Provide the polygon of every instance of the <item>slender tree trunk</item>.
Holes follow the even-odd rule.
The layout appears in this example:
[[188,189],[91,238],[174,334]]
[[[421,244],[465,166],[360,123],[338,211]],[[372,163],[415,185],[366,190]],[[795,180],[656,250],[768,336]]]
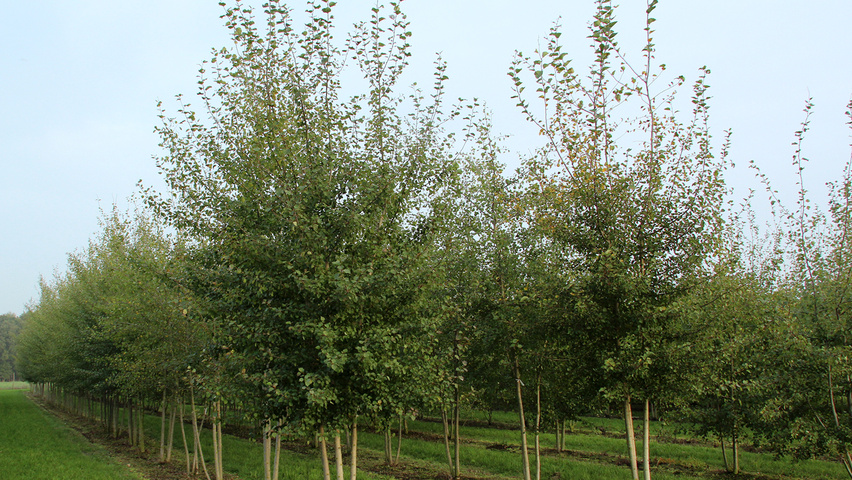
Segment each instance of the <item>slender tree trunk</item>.
[[166,390],[164,389],[162,398],[161,411],[161,426],[160,437],[159,460],[161,463],[165,463],[166,430],[167,407],[166,400]]
[[321,452],[321,457],[323,473],[323,480],[331,480],[330,474],[329,463],[327,448],[327,441],[325,433],[324,425],[321,423],[319,433],[319,441]]
[[384,439],[384,449],[385,461],[387,465],[391,465],[393,460],[392,449],[392,442],[390,426],[388,424],[384,429],[383,435]]
[[174,396],[171,403],[169,425],[168,439],[168,443],[166,457],[166,463],[170,463],[172,456],[173,449],[174,431],[176,416],[177,402]]
[[273,480],[278,480],[279,478],[280,457],[281,447],[281,439],[280,428],[282,424],[279,419],[278,425],[279,429],[276,433],[275,438],[275,453],[273,469]]
[[197,457],[200,457],[200,462],[206,478],[210,480],[210,476],[208,470],[207,470],[200,439],[200,428],[198,424],[197,417],[196,406],[194,400],[194,392],[191,388],[191,404],[194,438],[194,444]]
[[644,406],[643,425],[643,460],[644,480],[651,480],[650,461],[650,418],[649,411],[650,401],[646,397]]
[[447,414],[446,408],[442,406],[442,421],[444,429],[444,437],[447,460],[447,464],[452,478],[457,478],[454,470],[454,463],[452,457],[450,446],[450,438],[451,434],[449,430],[449,422]]
[[117,403],[115,397],[111,396],[109,400],[110,429],[111,437],[116,439],[118,436],[118,412]]
[[128,399],[127,408],[126,406],[128,421],[128,430],[129,442],[131,446],[135,446],[135,438],[134,431],[134,411],[132,401]]
[[732,445],[733,467],[733,472],[735,475],[739,474],[739,448],[738,427],[735,421],[732,436]]
[[724,466],[726,472],[730,472],[730,467],[726,450],[725,445],[724,437],[720,432],[719,437]]
[[530,464],[529,462],[527,436],[524,410],[523,406],[522,387],[522,382],[520,376],[519,364],[517,354],[513,352],[513,368],[516,381],[517,395],[519,407],[519,415],[521,434],[521,441],[522,445],[521,450],[524,480],[531,480]]
[[221,428],[222,424],[222,415],[221,400],[217,400],[213,406],[213,417],[211,423],[211,427],[213,438],[214,470],[216,480],[222,480],[224,473],[222,462],[222,432]]
[[341,445],[340,433],[341,432],[337,431],[334,438],[335,454],[335,460],[336,468],[337,480],[343,480],[344,476],[343,471],[342,450]]
[[557,419],[555,423],[555,440],[557,453],[561,453],[562,452],[561,443],[561,421]]
[[271,480],[271,453],[270,422],[268,419],[264,421],[262,437],[263,451],[264,479],[267,480]]
[[403,434],[403,430],[404,416],[400,414],[398,434],[397,450],[396,454],[395,463],[398,463],[400,457],[402,440]]
[[461,475],[460,458],[460,387],[457,381],[455,386],[454,413],[454,426],[453,430],[454,438],[454,473],[455,471],[454,479],[459,479]]
[[630,395],[626,395],[624,408],[625,414],[626,435],[628,446],[629,459],[631,470],[633,480],[639,480],[637,458],[635,440],[635,435],[633,421],[633,416]]
[[146,444],[144,430],[144,418],[145,414],[144,405],[144,401],[140,401],[137,415],[138,425],[138,439],[139,449],[141,453],[146,453]]
[[184,408],[183,399],[181,398],[179,405],[180,409],[179,412],[179,416],[181,432],[185,453],[186,464],[187,474],[191,474],[191,465],[187,439],[186,436],[184,416]]
[[351,461],[350,480],[357,480],[357,445],[358,447],[357,438],[357,417],[355,417],[352,424],[351,439],[352,443],[351,448]]
[[536,376],[536,417],[535,440],[534,438],[535,446],[536,472],[536,480],[541,480],[541,454],[540,441],[541,419],[541,374],[539,370]]

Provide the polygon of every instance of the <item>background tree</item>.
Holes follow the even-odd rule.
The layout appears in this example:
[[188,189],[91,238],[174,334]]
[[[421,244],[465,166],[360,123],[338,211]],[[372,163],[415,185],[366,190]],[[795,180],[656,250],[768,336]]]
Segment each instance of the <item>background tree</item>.
[[[852,157],[847,163],[838,181],[829,182],[828,211],[824,212],[814,203],[806,185],[807,159],[804,155],[804,143],[814,105],[809,98],[804,109],[805,119],[795,135],[793,161],[798,188],[795,206],[788,209],[773,189],[768,177],[760,173],[770,195],[770,201],[785,229],[789,265],[779,289],[787,299],[786,312],[793,326],[789,336],[796,341],[796,355],[790,357],[776,378],[774,389],[788,393],[774,405],[777,414],[764,416],[765,426],[773,439],[769,441],[776,450],[804,457],[818,454],[835,456],[841,460],[848,473],[852,477],[852,375],[849,362],[852,345],[849,340],[850,318],[848,309],[852,279],[850,274],[852,211]],[[852,126],[852,101],[847,106],[847,115]]]
[[[579,77],[559,42],[559,26],[553,28],[547,45],[532,57],[518,56],[510,70],[519,107],[540,130],[546,143],[526,164],[530,191],[547,199],[536,213],[537,219],[555,242],[565,245],[566,261],[575,273],[575,287],[581,296],[580,308],[588,325],[596,325],[593,337],[602,381],[601,388],[612,398],[623,398],[628,444],[634,478],[638,478],[632,423],[632,405],[634,398],[645,402],[644,469],[646,478],[650,478],[648,414],[650,401],[673,397],[680,385],[676,376],[681,351],[673,347],[679,338],[677,301],[706,275],[706,262],[715,252],[723,222],[725,151],[717,158],[712,152],[708,121],[706,68],[693,86],[693,118],[681,123],[674,106],[674,90],[684,82],[681,76],[660,91],[654,88],[664,67],[654,66],[653,16],[657,1],[648,1],[642,65],[636,67],[629,63],[616,42],[614,9],[609,1],[599,1],[590,36],[596,57],[587,78]],[[521,77],[525,71],[531,75],[541,109],[533,108],[523,92],[528,83]],[[619,122],[613,117],[616,108],[637,116]],[[619,147],[617,140],[624,134],[636,142],[630,148]]]
[[20,375],[16,366],[15,358],[16,356],[16,346],[17,338],[26,319],[11,313],[0,315],[0,380],[5,381],[16,381]]

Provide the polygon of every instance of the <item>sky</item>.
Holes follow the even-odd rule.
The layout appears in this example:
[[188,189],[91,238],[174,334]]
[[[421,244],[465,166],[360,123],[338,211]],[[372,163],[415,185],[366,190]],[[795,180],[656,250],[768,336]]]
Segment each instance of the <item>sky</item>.
[[[195,94],[198,69],[212,49],[230,45],[217,0],[46,0],[19,2],[6,0],[0,22],[0,283],[0,312],[21,313],[39,297],[38,281],[65,271],[68,254],[85,248],[89,239],[97,234],[100,211],[116,203],[124,207],[139,183],[162,189],[154,159],[158,154],[158,100],[174,113],[174,95],[182,93],[191,99]],[[804,148],[809,161],[805,184],[818,203],[825,197],[824,183],[839,178],[852,150],[846,107],[852,96],[852,29],[848,28],[852,7],[850,0],[816,0],[809,2],[786,0],[662,0],[655,12],[657,60],[667,65],[667,72],[694,81],[700,66],[710,67],[711,128],[718,141],[726,129],[732,130],[731,158],[737,166],[727,175],[736,199],[759,187],[747,165],[752,160],[768,174],[784,199],[795,201],[795,171],[791,166],[794,132],[800,128],[805,101],[812,96],[815,106]],[[504,161],[513,169],[540,141],[515,106],[506,73],[516,50],[532,54],[557,19],[561,22],[563,48],[578,66],[588,66],[592,57],[587,36],[594,5],[593,0],[404,0],[403,7],[411,22],[413,55],[406,80],[431,85],[432,66],[438,52],[448,65],[449,97],[480,98],[492,112],[496,132],[508,136]],[[644,0],[623,0],[617,11],[619,42],[628,57],[639,60],[643,44]],[[368,19],[373,0],[339,0],[336,10],[337,33],[343,39],[351,23]],[[288,3],[298,15],[306,3],[294,1]],[[263,2],[252,0],[244,4],[258,6]]]

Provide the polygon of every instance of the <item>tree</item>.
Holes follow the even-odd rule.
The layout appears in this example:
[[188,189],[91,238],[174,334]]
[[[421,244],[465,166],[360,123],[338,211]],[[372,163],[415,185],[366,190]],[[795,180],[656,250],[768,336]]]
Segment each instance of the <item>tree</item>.
[[[157,161],[171,191],[164,196],[149,191],[150,202],[170,225],[191,237],[192,286],[216,324],[215,343],[247,387],[260,398],[254,412],[274,429],[307,434],[319,432],[326,477],[329,473],[325,440],[334,437],[338,479],[343,475],[339,432],[348,427],[352,434],[351,477],[356,473],[358,416],[395,416],[404,409],[410,386],[418,384],[412,348],[427,348],[429,343],[409,341],[435,329],[422,303],[432,277],[430,259],[437,227],[445,213],[439,200],[454,169],[451,138],[441,126],[456,113],[443,113],[444,66],[438,62],[434,91],[427,97],[417,89],[407,99],[394,92],[409,58],[408,23],[398,4],[391,3],[389,14],[377,4],[370,21],[358,25],[343,48],[333,36],[333,1],[324,1],[309,5],[310,19],[301,32],[296,31],[288,9],[276,0],[265,5],[265,21],[257,21],[249,8],[229,7],[224,17],[234,42],[232,49],[217,50],[203,68],[199,92],[206,110],[203,117],[184,105],[178,118],[166,118],[159,130],[165,152]],[[342,100],[341,71],[348,56],[359,67],[367,86],[365,93]]]
[[[779,369],[779,351],[796,352],[795,343],[788,340],[789,322],[777,313],[784,300],[777,290],[781,266],[783,262],[780,232],[774,230],[764,235],[756,224],[750,197],[745,201],[743,211],[729,219],[724,246],[715,260],[714,273],[710,281],[690,294],[687,300],[693,330],[697,332],[698,341],[692,344],[691,352],[698,361],[694,363],[693,375],[684,380],[692,381],[694,398],[683,405],[686,415],[684,421],[695,426],[699,435],[719,439],[725,470],[739,474],[739,447],[748,429],[755,430],[760,423],[757,413],[766,407],[768,398],[778,394],[772,388],[773,380]],[[731,446],[731,461],[726,450],[728,439]]]
[[[648,414],[650,401],[672,399],[680,385],[676,373],[685,355],[673,346],[679,341],[677,302],[706,275],[707,262],[717,248],[723,222],[725,149],[718,158],[714,155],[709,131],[706,74],[705,68],[693,86],[693,118],[683,123],[675,108],[675,89],[685,81],[680,76],[661,91],[653,89],[664,68],[654,66],[653,14],[657,1],[647,2],[645,29],[646,40],[641,67],[630,64],[616,42],[614,9],[609,1],[599,0],[590,33],[596,58],[586,79],[577,74],[559,42],[561,33],[558,25],[553,28],[546,46],[532,57],[518,56],[508,74],[513,79],[519,107],[544,137],[545,145],[525,163],[530,193],[541,198],[534,212],[535,221],[565,253],[564,262],[574,274],[574,281],[565,287],[578,293],[577,309],[592,338],[603,391],[611,398],[622,398],[633,477],[638,478],[632,421],[632,401],[639,398],[645,405],[644,477],[650,478]],[[530,73],[540,107],[536,109],[526,98],[524,72]],[[639,113],[633,118],[617,123],[614,114],[616,108]],[[640,146],[620,147],[617,141],[625,135]]]
[[[770,195],[770,200],[785,229],[788,264],[780,289],[787,299],[787,313],[794,327],[790,337],[796,339],[796,356],[783,364],[784,370],[776,377],[774,387],[787,393],[775,407],[778,414],[765,417],[763,427],[774,439],[769,443],[779,452],[793,452],[796,456],[830,455],[840,459],[851,477],[852,472],[852,365],[849,361],[852,345],[848,334],[851,326],[848,308],[852,275],[850,269],[852,254],[852,208],[852,157],[847,163],[839,180],[829,183],[828,211],[824,212],[814,203],[806,186],[806,168],[808,163],[803,146],[814,105],[809,98],[804,109],[805,119],[795,135],[793,161],[798,188],[795,207],[787,208],[771,185],[768,177],[760,173]],[[847,106],[847,115],[852,126],[852,101]]]
[[12,313],[0,315],[0,381],[16,381],[20,375],[15,363],[17,338],[22,328],[25,319]]

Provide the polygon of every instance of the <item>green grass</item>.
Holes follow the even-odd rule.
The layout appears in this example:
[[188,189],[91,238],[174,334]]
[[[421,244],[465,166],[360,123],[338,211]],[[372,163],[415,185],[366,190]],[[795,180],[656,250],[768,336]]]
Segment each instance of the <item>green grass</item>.
[[[585,418],[576,423],[575,433],[566,437],[566,453],[555,454],[555,435],[547,432],[541,435],[542,447],[549,450],[542,458],[542,478],[593,480],[629,478],[630,473],[625,461],[626,449],[623,433],[623,422],[616,419]],[[464,476],[497,479],[521,477],[520,435],[517,430],[463,425],[461,455]],[[692,480],[730,478],[724,474],[720,449],[709,443],[695,445],[654,441],[651,447],[653,478],[661,480],[688,479]],[[417,478],[441,478],[447,473],[445,446],[439,438],[444,429],[440,423],[420,420],[409,422],[410,434],[403,439],[401,470],[382,470],[391,474],[396,471],[417,472]],[[741,452],[741,468],[747,478],[776,479],[832,479],[845,477],[845,472],[838,462],[812,460],[797,462],[786,459],[776,459],[770,454]],[[262,448],[258,442],[225,435],[224,458],[226,472],[245,480],[263,479]],[[322,479],[321,465],[318,451],[303,443],[294,451],[282,450],[281,478],[288,480]],[[365,424],[359,430],[359,465],[376,468],[383,458],[383,436],[371,433]],[[146,422],[149,451],[156,455],[160,424],[159,416],[147,415]],[[181,466],[184,461],[180,433],[176,431],[173,463]],[[211,435],[208,429],[202,435],[205,455],[209,462],[212,457]],[[371,473],[362,468],[358,479],[369,480],[388,479],[386,475]],[[511,413],[501,413],[493,419],[507,425],[513,417]],[[662,429],[670,433],[674,427],[654,423],[651,431],[658,432]],[[530,432],[528,437],[532,453],[533,436]],[[191,435],[191,427],[187,426],[187,433]]]
[[56,418],[45,413],[28,399],[21,390],[1,390],[0,395],[0,477],[9,480],[118,480],[143,478],[110,457],[104,449],[90,443],[79,434],[65,426]]
[[14,382],[0,382],[0,390],[19,390],[28,389],[30,385],[26,382],[16,381]]
[[[264,477],[262,444],[257,441],[223,435],[223,460],[226,473],[235,475],[242,480],[262,480]],[[318,451],[312,449],[306,454],[282,448],[280,462],[280,480],[292,480],[323,479],[322,467]],[[145,415],[145,432],[148,439],[148,448],[155,456],[159,446],[161,420],[159,416]],[[208,471],[213,472],[212,432],[204,427],[201,437],[203,454],[208,465]],[[179,429],[180,425],[176,423],[172,460],[177,465],[185,465],[184,449]],[[386,476],[361,471],[358,478],[362,480],[388,480]],[[192,425],[187,423],[186,428],[190,454],[192,456]],[[331,461],[332,476],[334,473],[333,456]],[[345,472],[348,479],[349,469],[347,464]]]
[[[626,466],[615,466],[616,460],[626,458],[626,441],[613,435],[623,435],[623,420],[584,418],[577,424],[576,433],[566,436],[566,449],[579,454],[546,455],[542,462],[543,479],[559,473],[564,478],[600,479],[630,477]],[[492,474],[517,477],[521,474],[520,433],[516,430],[461,426],[462,441],[468,440],[462,447],[462,463]],[[651,447],[652,462],[671,466],[652,467],[655,478],[713,478],[724,469],[720,449],[710,444],[691,445],[653,441]],[[816,460],[795,461],[787,458],[777,459],[772,454],[741,451],[740,457],[741,470],[748,473],[768,475],[772,478],[827,479],[844,478],[847,474],[840,463]],[[446,454],[442,443],[406,439],[403,444],[403,455],[446,464]],[[424,421],[409,422],[410,431],[439,435],[444,432],[441,423]],[[555,445],[555,434],[544,432],[541,436],[542,447],[553,449]],[[672,431],[673,427],[654,422],[651,432]],[[494,414],[494,421],[512,420],[512,414]],[[381,438],[377,436],[369,447],[376,449],[382,449]],[[510,446],[508,450],[487,449],[498,445]],[[530,432],[528,438],[531,450],[534,436]],[[599,428],[603,428],[609,435],[601,435]],[[641,450],[641,440],[637,444]]]

